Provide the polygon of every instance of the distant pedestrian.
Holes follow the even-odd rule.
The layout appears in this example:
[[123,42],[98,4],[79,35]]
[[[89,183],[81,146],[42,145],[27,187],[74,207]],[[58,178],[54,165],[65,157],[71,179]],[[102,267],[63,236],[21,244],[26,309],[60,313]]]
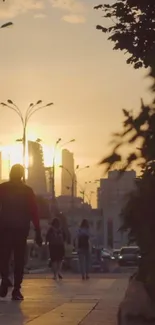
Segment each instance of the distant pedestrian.
[[26,246],[28,234],[29,234],[30,223],[31,219],[35,227],[36,235],[36,244],[41,245],[42,243],[36,199],[34,194],[31,188],[24,184],[22,180],[24,175],[24,170],[23,166],[17,164],[12,167],[10,173],[10,181],[0,184],[0,273],[2,279],[0,289],[0,297],[5,297],[7,294],[9,285],[8,281],[9,271],[9,267],[12,254],[14,258],[14,288],[12,292],[12,300],[23,300],[23,296],[20,291],[21,285],[23,278]]
[[79,260],[81,275],[83,280],[88,279],[89,279],[90,258],[90,241],[89,228],[89,224],[87,220],[88,219],[83,219],[83,221],[82,221],[79,229],[78,230],[76,241],[77,241],[77,248],[78,252]]
[[61,227],[60,221],[58,218],[54,218],[52,222],[51,226],[48,231],[46,237],[46,243],[50,244],[49,245],[49,250],[51,262],[51,265],[53,270],[54,276],[55,281],[57,278],[62,279],[61,270],[62,266],[62,262],[65,255],[65,237],[64,232]]

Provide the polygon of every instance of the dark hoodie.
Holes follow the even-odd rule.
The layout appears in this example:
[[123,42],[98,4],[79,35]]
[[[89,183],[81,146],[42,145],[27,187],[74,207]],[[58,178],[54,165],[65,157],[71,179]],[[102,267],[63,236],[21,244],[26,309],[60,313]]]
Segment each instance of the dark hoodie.
[[29,229],[30,225],[30,221],[32,221],[36,230],[39,229],[39,221],[37,205],[35,196],[32,189],[26,185],[20,180],[16,178],[12,178],[10,181],[0,184],[0,230],[8,228],[11,229]]

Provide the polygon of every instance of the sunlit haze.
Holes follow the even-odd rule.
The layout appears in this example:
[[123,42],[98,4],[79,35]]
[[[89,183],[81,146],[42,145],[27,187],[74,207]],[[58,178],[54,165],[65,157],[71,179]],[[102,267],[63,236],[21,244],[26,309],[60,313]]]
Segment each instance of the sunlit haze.
[[[32,137],[41,138],[45,145],[44,152],[45,166],[51,165],[52,157],[51,149],[60,136],[64,143],[75,137],[76,142],[67,146],[75,155],[75,162],[81,166],[89,165],[92,167],[79,174],[79,181],[82,185],[86,181],[94,180],[102,175],[102,169],[97,166],[98,161],[109,152],[109,142],[111,133],[120,129],[122,121],[122,108],[139,110],[140,104],[140,97],[149,102],[148,82],[146,78],[146,71],[137,71],[125,63],[124,53],[112,51],[112,44],[107,40],[106,36],[95,28],[96,24],[107,24],[102,17],[102,12],[93,10],[93,6],[100,3],[98,0],[37,0],[24,1],[20,0],[8,0],[4,3],[0,1],[0,19],[2,24],[8,20],[15,22],[13,27],[1,30],[0,35],[1,40],[0,44],[1,62],[0,86],[1,92],[0,102],[6,102],[8,98],[14,101],[24,112],[30,103],[41,99],[45,104],[53,101],[54,105],[36,113],[29,122],[27,130],[28,139]],[[1,136],[0,142],[3,147],[10,148],[9,153],[5,149],[5,156],[10,155],[11,164],[22,161],[21,146],[13,145],[17,139],[22,137],[22,126],[18,117],[14,112],[5,107],[0,107],[1,118],[0,123]],[[58,167],[57,176],[57,192],[60,193],[60,171]],[[58,166],[61,159],[59,152],[56,161]],[[8,163],[8,158],[5,158],[5,167]],[[93,186],[90,190],[96,190]]]

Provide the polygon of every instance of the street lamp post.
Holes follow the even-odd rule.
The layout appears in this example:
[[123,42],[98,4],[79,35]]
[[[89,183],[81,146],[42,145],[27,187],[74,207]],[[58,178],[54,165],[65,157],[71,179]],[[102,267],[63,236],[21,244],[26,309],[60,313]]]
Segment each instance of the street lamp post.
[[80,167],[78,164],[75,169],[74,174],[73,174],[66,168],[62,165],[59,166],[59,167],[65,170],[66,170],[66,172],[70,175],[71,179],[71,205],[73,210],[74,208],[74,197],[75,191],[74,193],[75,186],[76,181],[77,183],[76,177],[78,173],[85,169],[89,168],[89,166],[87,166],[80,168]]
[[24,115],[21,110],[13,101],[9,99],[7,102],[7,103],[2,102],[1,105],[10,109],[14,111],[19,117],[22,123],[23,129],[22,143],[23,145],[23,157],[24,175],[23,180],[25,183],[25,177],[26,159],[26,144],[27,140],[26,135],[27,127],[29,120],[30,119],[32,115],[34,115],[37,111],[50,106],[54,104],[52,102],[45,105],[42,104],[42,100],[38,100],[35,104],[31,103],[28,107]]
[[85,185],[83,188],[80,184],[81,191],[80,192],[82,195],[83,203],[84,205],[85,200],[85,198],[86,196],[90,205],[91,199],[91,197],[94,192],[95,191],[91,191],[90,194],[90,199],[88,196],[86,192],[87,190],[88,185],[93,184],[91,185],[96,184],[101,180],[95,179],[97,180],[91,181],[87,181],[84,183]]
[[86,183],[85,181],[85,186],[80,192],[82,195],[83,203],[84,205],[85,200],[86,192],[88,184],[89,186],[92,182],[93,181],[88,181]]

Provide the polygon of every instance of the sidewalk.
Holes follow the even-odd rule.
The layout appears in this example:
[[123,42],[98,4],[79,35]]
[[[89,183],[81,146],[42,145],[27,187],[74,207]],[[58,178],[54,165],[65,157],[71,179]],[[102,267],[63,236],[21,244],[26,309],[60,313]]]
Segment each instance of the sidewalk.
[[128,281],[127,277],[117,278],[104,278],[94,277],[88,281],[83,281],[77,277],[68,278],[60,282],[51,280],[48,274],[47,278],[43,277],[37,278],[27,276],[23,284],[23,291],[25,299],[22,303],[12,302],[10,300],[10,295],[4,300],[0,299],[0,324],[5,325],[22,325],[26,324],[31,325],[88,325],[116,325],[116,316],[119,303],[124,293]]

